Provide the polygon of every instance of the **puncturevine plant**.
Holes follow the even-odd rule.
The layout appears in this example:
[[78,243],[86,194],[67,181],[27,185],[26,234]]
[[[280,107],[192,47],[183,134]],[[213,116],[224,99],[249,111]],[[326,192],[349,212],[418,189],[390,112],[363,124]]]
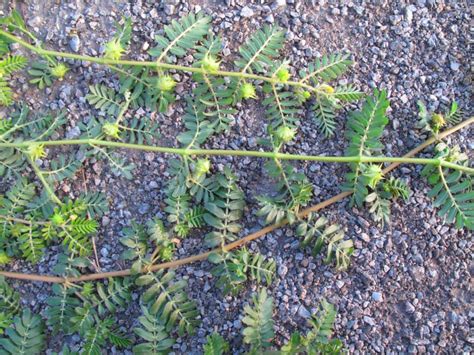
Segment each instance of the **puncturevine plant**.
[[[445,114],[429,113],[420,102],[420,128],[431,132],[428,140],[402,157],[384,156],[381,137],[388,120],[386,113],[389,103],[386,92],[377,90],[367,96],[351,85],[331,84],[352,65],[349,56],[344,54],[324,56],[297,73],[288,61],[278,59],[284,45],[285,31],[276,27],[263,27],[242,44],[234,62],[224,63],[221,59],[222,40],[210,33],[211,19],[201,14],[190,14],[167,26],[155,36],[156,46],[149,51],[152,61],[127,60],[132,29],[130,20],[124,19],[104,49],[102,58],[49,50],[29,31],[17,11],[0,20],[0,105],[13,107],[8,117],[0,119],[0,176],[11,183],[0,200],[0,263],[6,268],[16,258],[32,264],[40,261],[46,248],[60,244],[63,251],[57,258],[54,275],[37,275],[0,271],[0,350],[8,354],[36,354],[45,351],[47,334],[79,334],[83,341],[80,349],[61,348],[62,354],[101,354],[109,347],[132,350],[135,354],[162,354],[171,350],[176,338],[192,333],[201,318],[195,303],[186,293],[187,283],[176,276],[173,267],[206,259],[211,263],[216,285],[225,293],[238,294],[250,281],[263,286],[244,310],[242,348],[255,354],[274,349],[273,301],[264,287],[273,284],[276,262],[245,248],[244,244],[285,225],[294,227],[302,248],[316,255],[324,252],[324,260],[340,271],[349,267],[353,244],[342,228],[320,213],[323,208],[346,197],[357,207],[367,206],[377,223],[389,223],[391,199],[408,199],[410,191],[406,183],[388,174],[400,164],[423,164],[423,173],[432,187],[429,193],[446,223],[454,223],[457,228],[473,229],[474,213],[473,169],[469,167],[467,155],[443,142],[443,138],[473,123],[473,118],[463,121],[455,102]],[[72,199],[63,197],[55,190],[58,183],[73,176],[90,157],[109,161],[111,170],[125,178],[132,178],[134,167],[118,153],[128,149],[170,154],[165,205],[166,220],[152,219],[145,226],[133,222],[122,232],[123,256],[130,269],[86,274],[94,262],[93,251],[100,218],[108,209],[104,194],[86,191]],[[65,113],[38,114],[31,112],[25,104],[16,104],[8,80],[13,73],[27,67],[32,82],[41,89],[63,79],[69,69],[65,59],[92,62],[106,66],[119,78],[119,90],[102,85],[91,85],[87,99],[91,106],[104,114],[99,119],[91,117],[80,123],[80,138],[59,140],[67,119]],[[240,222],[246,201],[235,173],[228,166],[220,172],[212,163],[211,156],[244,156],[265,158],[269,180],[275,183],[275,193],[258,197],[259,215],[268,226],[247,236],[242,236]],[[363,100],[360,110],[349,114],[346,122],[347,150],[345,156],[311,156],[285,153],[286,146],[296,138],[303,110],[311,110],[317,128],[328,138],[334,134],[337,111],[349,102]],[[260,141],[263,149],[256,151],[202,149],[209,137],[228,131],[242,100],[251,100],[266,107],[267,138]],[[336,314],[334,306],[322,299],[319,312],[313,316],[306,336],[296,332],[278,352],[284,354],[335,354],[343,351],[342,341],[331,337]],[[177,137],[180,147],[156,146],[160,126],[153,118],[132,118],[128,111],[141,107],[164,113],[175,100],[176,73],[191,73],[192,90],[187,96],[183,130]],[[348,164],[348,173],[341,194],[310,207],[313,186],[304,173],[291,163],[299,160]],[[20,307],[19,294],[7,284],[5,277],[53,283],[45,312],[40,316]],[[202,231],[202,245],[211,250],[198,255],[176,260],[174,254],[176,243],[194,230]],[[132,332],[126,332],[114,322],[115,311],[126,308],[132,299],[132,291],[140,294],[140,314]],[[205,354],[222,354],[230,351],[228,340],[213,332],[202,350]],[[21,55],[10,53],[10,43],[16,43],[40,58],[33,63]],[[412,157],[431,144],[437,144],[433,158]],[[191,66],[180,65],[180,59],[190,54],[195,59]]]

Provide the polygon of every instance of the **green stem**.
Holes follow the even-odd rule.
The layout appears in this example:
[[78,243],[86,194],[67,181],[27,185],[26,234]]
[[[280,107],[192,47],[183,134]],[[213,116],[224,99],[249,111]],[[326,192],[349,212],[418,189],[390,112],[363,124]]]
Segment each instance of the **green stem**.
[[35,173],[43,185],[48,195],[53,202],[59,205],[63,205],[60,199],[58,198],[49,184],[46,180],[43,175],[43,173],[36,164],[29,156],[29,155],[25,154],[26,157],[29,163],[33,169]]
[[[45,146],[76,145],[82,145],[101,146],[125,149],[147,151],[184,156],[194,155],[223,156],[243,156],[285,160],[297,160],[327,162],[340,163],[383,163],[387,162],[392,163],[419,164],[425,165],[429,164],[457,170],[470,174],[474,174],[474,168],[469,167],[445,161],[441,159],[433,158],[412,158],[398,157],[376,156],[328,156],[302,155],[274,152],[235,150],[205,149],[198,149],[176,148],[127,143],[94,139],[75,139],[71,140],[36,141],[32,142],[29,141],[4,143],[0,142],[0,148],[26,148],[32,144],[37,144]],[[39,171],[40,180],[42,177],[42,173],[33,162],[34,166]],[[49,186],[46,182],[44,186]]]
[[[123,65],[130,66],[151,67],[157,70],[162,69],[175,70],[196,73],[218,76],[229,77],[234,77],[257,80],[261,80],[267,82],[276,84],[281,83],[278,78],[273,77],[269,77],[253,74],[241,72],[223,71],[219,70],[210,72],[201,67],[194,67],[170,64],[156,61],[115,60],[102,57],[95,57],[71,53],[48,50],[34,46],[22,39],[6,31],[0,29],[0,35],[5,37],[42,56],[49,56],[60,57],[96,63],[104,65]],[[292,86],[301,87],[314,92],[319,92],[319,89],[305,83],[296,81],[288,81],[284,84]]]

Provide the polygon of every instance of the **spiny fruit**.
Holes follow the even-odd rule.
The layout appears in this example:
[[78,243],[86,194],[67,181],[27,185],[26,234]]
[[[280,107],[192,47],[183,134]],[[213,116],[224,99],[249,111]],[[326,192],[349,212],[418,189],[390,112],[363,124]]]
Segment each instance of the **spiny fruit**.
[[46,157],[48,155],[47,154],[44,148],[44,145],[40,144],[32,144],[28,147],[27,152],[28,156],[29,155],[32,160],[35,160]]
[[289,142],[295,137],[296,133],[296,129],[288,127],[289,126],[280,126],[276,131],[275,133],[278,138],[283,142],[285,143]]
[[288,81],[290,77],[290,73],[289,73],[288,69],[284,68],[282,68],[277,71],[276,75],[280,82],[284,83]]
[[103,125],[102,129],[105,135],[106,135],[113,138],[119,138],[120,130],[119,126],[117,123],[107,122]]
[[61,80],[65,75],[68,71],[69,69],[66,65],[62,63],[59,63],[51,69],[51,75]]
[[212,72],[216,72],[219,70],[220,62],[216,60],[217,59],[213,56],[211,55],[207,55],[202,59],[201,64],[202,68],[212,73]]
[[256,91],[254,86],[250,83],[244,83],[241,87],[240,91],[243,99],[256,98]]
[[160,91],[165,92],[167,92],[172,91],[176,84],[175,80],[170,76],[168,75],[162,75],[164,76],[160,76],[157,81],[157,87]]
[[105,58],[111,59],[114,60],[119,60],[125,51],[119,39],[114,39],[106,43],[105,48]]

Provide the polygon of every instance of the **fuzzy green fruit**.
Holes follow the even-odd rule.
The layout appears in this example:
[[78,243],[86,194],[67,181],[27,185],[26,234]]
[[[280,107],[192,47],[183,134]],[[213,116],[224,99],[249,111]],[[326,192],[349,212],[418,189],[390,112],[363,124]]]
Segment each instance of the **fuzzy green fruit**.
[[252,84],[248,83],[244,83],[241,87],[240,90],[242,98],[245,99],[256,98],[256,92],[255,88]]

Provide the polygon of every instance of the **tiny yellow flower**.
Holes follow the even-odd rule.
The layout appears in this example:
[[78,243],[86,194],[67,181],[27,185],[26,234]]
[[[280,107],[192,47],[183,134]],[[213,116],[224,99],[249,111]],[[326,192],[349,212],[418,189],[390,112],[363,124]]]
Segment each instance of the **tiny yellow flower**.
[[62,63],[58,63],[56,66],[51,69],[51,75],[61,80],[65,75],[69,69],[66,65]]
[[328,94],[330,94],[334,93],[335,89],[331,86],[326,84],[323,84],[318,87],[323,91]]
[[106,135],[113,138],[120,138],[119,133],[120,135],[120,129],[118,124],[116,123],[107,122],[103,125],[102,129],[105,135]]
[[120,39],[114,39],[106,43],[105,48],[105,58],[111,59],[114,60],[119,60],[124,52],[125,52],[125,50],[119,40]]
[[160,76],[157,81],[157,88],[161,91],[165,92],[170,91],[172,91],[176,84],[175,80],[170,76],[168,75],[162,75],[164,76]]
[[256,98],[256,92],[255,88],[252,84],[248,83],[245,83],[240,87],[241,95],[243,99]]
[[29,155],[32,160],[35,160],[46,157],[47,155],[46,151],[44,149],[44,145],[42,144],[32,144],[28,147],[27,152],[28,156]]
[[289,142],[295,137],[296,133],[296,129],[288,127],[289,126],[280,126],[276,131],[275,133],[276,135],[282,142],[287,143]]
[[436,113],[432,115],[432,121],[436,128],[437,127],[441,127],[445,125],[446,123],[445,119],[444,119],[443,115]]
[[220,62],[216,60],[217,59],[213,56],[211,55],[207,55],[202,59],[201,64],[202,68],[209,72],[216,72],[218,71],[220,66]]

